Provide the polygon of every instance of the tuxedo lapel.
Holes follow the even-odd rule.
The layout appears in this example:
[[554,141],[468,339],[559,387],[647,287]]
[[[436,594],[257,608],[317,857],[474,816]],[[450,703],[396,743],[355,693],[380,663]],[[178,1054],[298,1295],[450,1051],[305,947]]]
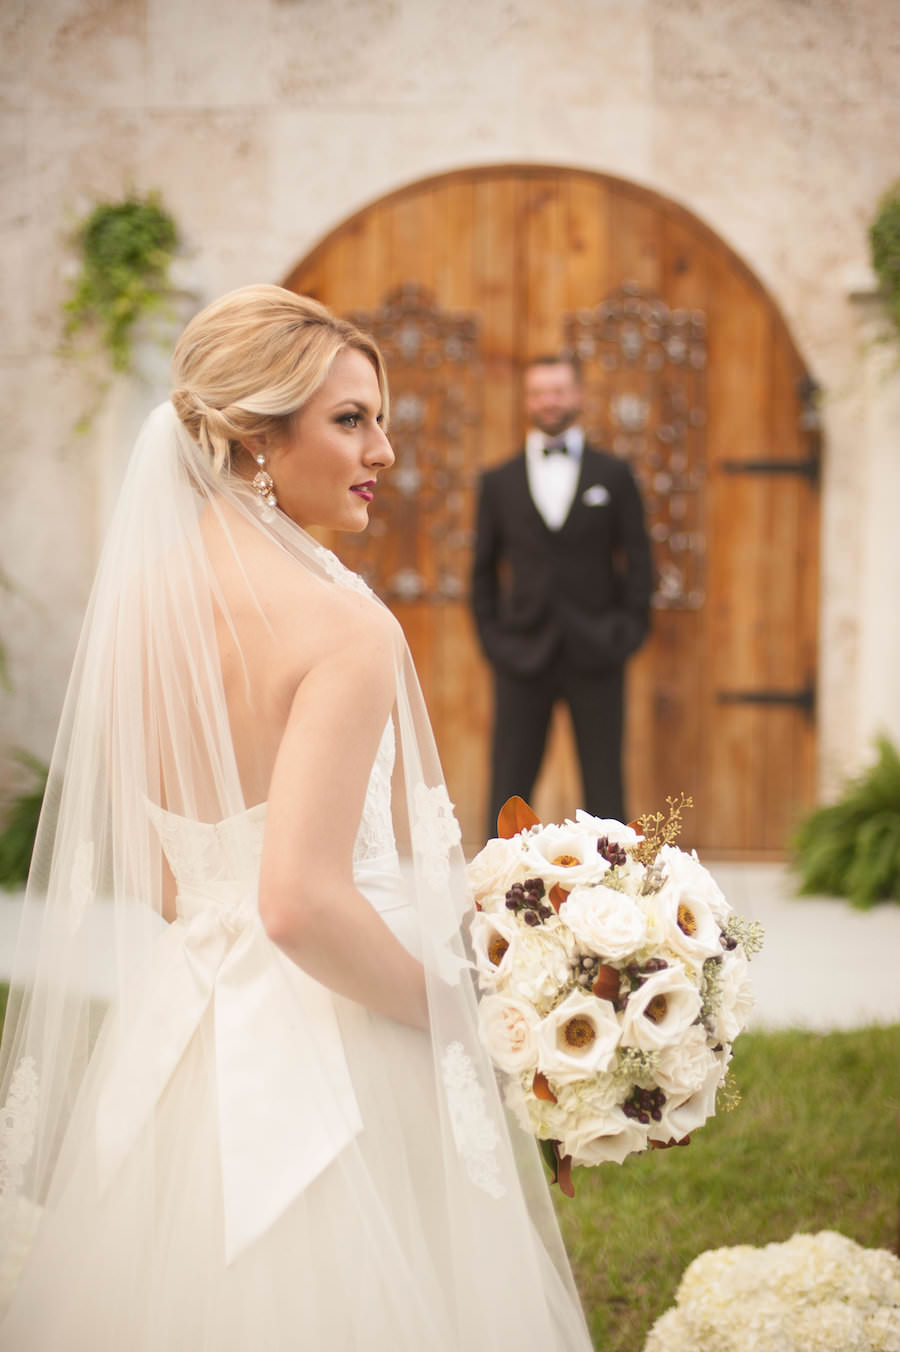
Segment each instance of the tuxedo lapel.
[[510,477],[509,490],[513,495],[513,503],[517,515],[531,517],[544,531],[551,533],[532,496],[529,482],[526,457],[524,451],[510,463]]

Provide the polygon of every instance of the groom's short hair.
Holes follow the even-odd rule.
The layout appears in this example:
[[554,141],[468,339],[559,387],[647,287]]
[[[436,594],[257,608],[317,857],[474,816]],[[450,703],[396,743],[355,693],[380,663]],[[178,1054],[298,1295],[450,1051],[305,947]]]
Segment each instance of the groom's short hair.
[[568,366],[571,370],[576,383],[580,386],[583,384],[581,361],[576,353],[563,351],[564,352],[540,354],[528,360],[525,366],[526,370],[539,366]]

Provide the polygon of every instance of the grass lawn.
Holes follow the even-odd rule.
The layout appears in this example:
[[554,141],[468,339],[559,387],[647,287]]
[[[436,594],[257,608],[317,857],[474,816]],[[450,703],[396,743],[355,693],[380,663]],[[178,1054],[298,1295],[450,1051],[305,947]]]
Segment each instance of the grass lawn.
[[556,1194],[557,1210],[598,1352],[640,1352],[649,1327],[671,1305],[683,1270],[696,1255],[709,1248],[787,1240],[796,1231],[838,1230],[866,1247],[895,1249],[898,1241],[898,1189],[900,1185],[900,1025],[825,1035],[795,1032],[747,1033],[737,1040],[732,1067],[743,1097],[737,1108],[714,1119],[694,1135],[690,1146],[631,1157],[622,1165],[576,1170],[574,1202]]
[[[738,1039],[732,1067],[743,1097],[737,1108],[714,1119],[694,1135],[690,1146],[629,1157],[624,1165],[575,1170],[576,1197],[572,1202],[554,1191],[559,1218],[598,1352],[640,1352],[651,1324],[672,1304],[680,1277],[692,1258],[708,1248],[786,1240],[796,1231],[838,1230],[864,1246],[897,1250],[900,1177],[900,1029],[899,1025],[824,1035],[794,1032],[744,1034]],[[0,984],[0,1011],[5,1003],[6,989]]]

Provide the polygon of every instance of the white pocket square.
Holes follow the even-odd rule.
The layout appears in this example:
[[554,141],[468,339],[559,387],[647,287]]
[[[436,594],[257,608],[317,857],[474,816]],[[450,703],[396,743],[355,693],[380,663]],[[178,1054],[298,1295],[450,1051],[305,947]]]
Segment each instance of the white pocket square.
[[606,503],[610,500],[610,494],[606,487],[601,484],[596,484],[587,488],[582,495],[582,501],[588,506],[594,506]]

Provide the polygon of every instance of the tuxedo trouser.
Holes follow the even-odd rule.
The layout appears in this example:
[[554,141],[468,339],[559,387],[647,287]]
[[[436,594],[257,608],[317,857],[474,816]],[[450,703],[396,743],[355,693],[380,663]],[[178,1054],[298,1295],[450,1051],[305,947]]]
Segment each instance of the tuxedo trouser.
[[542,762],[553,708],[560,699],[569,705],[583,781],[583,802],[569,805],[570,816],[580,806],[596,816],[624,820],[624,800],[622,759],[624,669],[620,666],[600,673],[574,670],[560,654],[549,667],[533,676],[519,677],[494,669],[495,706],[488,836],[495,836],[498,811],[508,797],[517,794],[528,802]]

